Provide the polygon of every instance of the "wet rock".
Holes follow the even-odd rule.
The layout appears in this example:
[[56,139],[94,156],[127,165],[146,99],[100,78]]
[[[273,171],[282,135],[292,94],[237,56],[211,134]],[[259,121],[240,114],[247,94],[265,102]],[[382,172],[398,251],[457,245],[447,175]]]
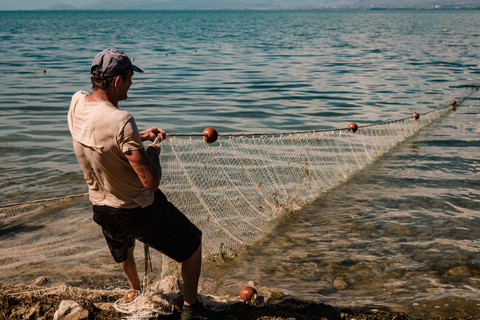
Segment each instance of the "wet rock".
[[88,310],[82,309],[77,302],[70,300],[63,300],[60,304],[59,309],[55,312],[53,320],[79,320],[88,319],[89,315]]
[[413,229],[413,228],[405,226],[393,226],[387,229],[388,234],[403,236],[408,235],[414,235],[416,234],[416,230]]
[[346,283],[350,286],[353,286],[361,281],[362,281],[362,277],[359,274],[355,273],[351,273],[346,275],[345,275],[344,279]]
[[462,276],[469,277],[473,276],[473,272],[472,271],[469,267],[465,266],[457,266],[459,267],[455,267],[447,271],[447,274],[454,276]]
[[38,278],[34,280],[34,284],[39,285],[43,285],[47,284],[49,280],[45,277],[38,277]]
[[333,287],[337,290],[346,290],[348,287],[348,285],[346,281],[342,278],[336,278],[333,283]]
[[346,266],[351,266],[356,264],[357,262],[355,260],[351,259],[344,259],[346,260],[342,260],[340,263],[341,265]]

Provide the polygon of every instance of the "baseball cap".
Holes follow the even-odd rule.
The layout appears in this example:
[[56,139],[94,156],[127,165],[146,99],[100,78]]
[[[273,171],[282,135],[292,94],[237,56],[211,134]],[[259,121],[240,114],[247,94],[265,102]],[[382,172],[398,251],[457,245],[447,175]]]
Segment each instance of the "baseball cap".
[[143,73],[145,71],[138,67],[133,65],[130,59],[125,53],[120,50],[116,49],[107,49],[96,55],[92,63],[92,70],[94,66],[99,66],[101,70],[101,77],[104,78],[112,77],[123,74],[125,71],[130,70],[137,72]]

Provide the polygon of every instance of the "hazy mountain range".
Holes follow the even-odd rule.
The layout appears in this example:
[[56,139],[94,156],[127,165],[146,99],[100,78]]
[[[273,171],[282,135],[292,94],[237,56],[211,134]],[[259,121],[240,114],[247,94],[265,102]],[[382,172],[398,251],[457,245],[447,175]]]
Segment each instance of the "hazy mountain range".
[[419,9],[423,8],[427,9],[466,8],[480,9],[480,0],[371,0],[264,0],[239,0],[235,1],[227,0],[137,0],[96,0],[82,7],[75,7],[64,3],[60,3],[45,9],[50,10],[186,10],[209,9],[255,9],[278,8],[355,8],[383,8],[396,9],[415,8]]

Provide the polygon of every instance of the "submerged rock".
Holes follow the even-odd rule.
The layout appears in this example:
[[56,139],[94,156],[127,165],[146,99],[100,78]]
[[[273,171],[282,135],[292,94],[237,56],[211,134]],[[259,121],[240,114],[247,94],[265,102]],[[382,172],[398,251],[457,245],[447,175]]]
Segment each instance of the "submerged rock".
[[460,276],[469,277],[473,276],[473,272],[472,271],[469,267],[465,266],[457,266],[459,267],[455,267],[447,271],[447,274],[454,276]]

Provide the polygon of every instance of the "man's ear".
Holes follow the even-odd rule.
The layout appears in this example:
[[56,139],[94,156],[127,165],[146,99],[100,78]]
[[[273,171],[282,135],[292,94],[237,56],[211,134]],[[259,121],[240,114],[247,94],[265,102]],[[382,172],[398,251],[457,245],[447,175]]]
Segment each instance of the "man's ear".
[[[123,84],[124,80],[122,75],[118,75],[113,82],[114,82],[115,86],[118,84]],[[119,81],[121,82],[116,82]]]

